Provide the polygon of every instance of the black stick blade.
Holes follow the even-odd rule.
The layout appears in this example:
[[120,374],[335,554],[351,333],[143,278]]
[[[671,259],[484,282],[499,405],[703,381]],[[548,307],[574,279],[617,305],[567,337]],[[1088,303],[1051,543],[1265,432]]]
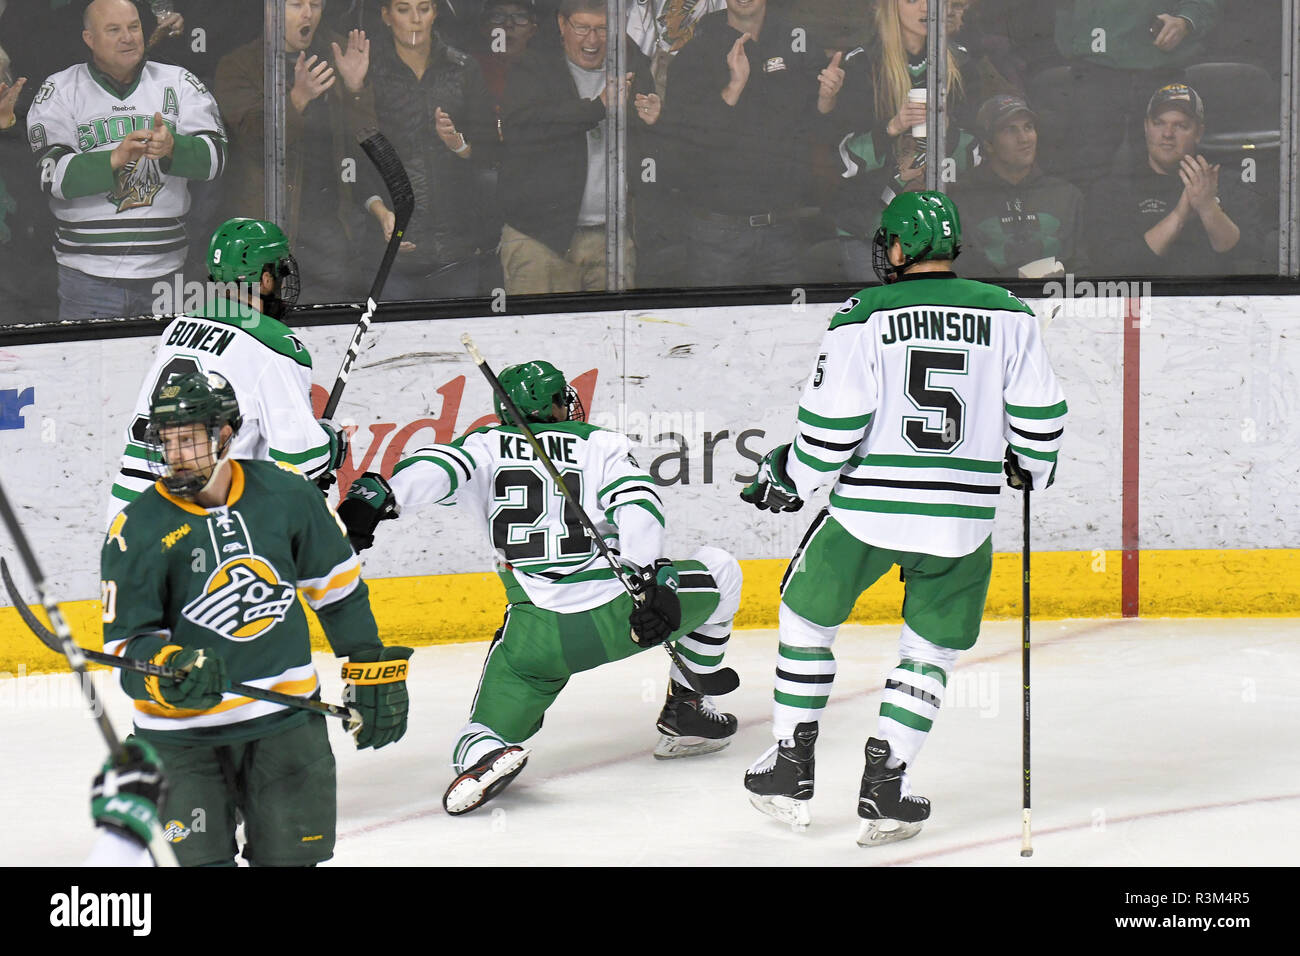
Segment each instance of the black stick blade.
[[363,130],[360,145],[377,169],[384,182],[392,200],[396,224],[396,231],[404,231],[414,209],[414,196],[412,187],[403,165],[395,149],[383,133],[376,130]]

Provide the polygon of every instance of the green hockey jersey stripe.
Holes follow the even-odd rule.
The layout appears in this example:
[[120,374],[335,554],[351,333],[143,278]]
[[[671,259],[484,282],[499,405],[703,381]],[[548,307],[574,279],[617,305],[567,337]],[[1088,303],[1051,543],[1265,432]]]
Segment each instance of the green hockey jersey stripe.
[[1037,420],[1051,419],[1063,416],[1068,412],[1066,400],[1049,406],[1033,406],[1015,405],[1007,403],[1005,407],[1008,414],[1014,417]]
[[151,449],[146,446],[140,445],[133,443],[128,443],[125,449],[125,454],[132,457],[152,462],[161,462],[162,458],[160,452],[155,449]]
[[173,217],[155,217],[133,218],[121,220],[74,220],[63,217],[59,217],[57,222],[70,228],[85,229],[105,229],[112,230],[121,229],[125,222],[134,228],[145,229],[161,229],[183,227],[183,220]]
[[986,507],[949,503],[929,503],[910,501],[897,501],[873,499],[861,499],[837,494],[832,491],[829,502],[834,506],[851,510],[898,514],[912,514],[935,517],[948,517],[990,520],[995,516],[996,507]]
[[66,244],[103,242],[102,243],[154,243],[177,239],[184,240],[186,235],[184,228],[148,231],[96,232],[59,227],[55,230],[57,237]]
[[800,406],[797,415],[797,420],[804,423],[818,427],[836,430],[855,430],[864,428],[871,422],[872,414],[868,413],[864,415],[841,418],[832,418],[819,415]]
[[140,492],[129,489],[119,484],[114,484],[111,489],[111,495],[120,500],[126,502],[130,502],[139,497]]
[[81,255],[91,255],[114,256],[133,255],[150,256],[158,253],[180,250],[187,247],[187,241],[183,239],[162,244],[134,242],[117,245],[83,245],[57,241],[54,246],[56,250]]
[[1059,454],[1055,451],[1041,451],[1018,445],[1011,445],[1011,448],[1016,452],[1027,457],[1047,462],[1056,462]]
[[638,483],[650,487],[654,487],[653,479],[647,474],[637,474],[624,476],[610,483],[600,490],[598,494],[599,498],[604,499],[609,495],[612,490],[628,483]]
[[444,501],[455,493],[459,485],[459,478],[453,466],[441,458],[431,455],[422,455],[405,459],[392,469],[394,475],[417,462],[427,462],[437,465],[447,473],[450,483],[449,491],[442,498],[438,499],[438,503]]
[[850,462],[855,466],[903,467],[912,468],[944,468],[965,471],[988,473],[1001,473],[1003,461],[948,457],[944,456],[873,454],[866,456],[854,456]]
[[816,457],[804,451],[801,441],[797,439],[794,445],[794,452],[797,459],[812,469],[823,472],[829,472],[839,470],[843,465],[845,461],[826,461]]
[[621,487],[605,499],[611,502],[610,507],[612,508],[627,502],[629,496],[641,496],[652,500],[662,506],[662,500],[651,482],[638,482]]
[[1001,488],[1001,483],[985,485],[980,485],[952,482],[869,478],[847,475],[839,479],[840,485],[885,487],[943,491],[953,491],[965,493],[999,495]]
[[253,312],[251,318],[246,307],[236,307],[223,300],[209,298],[201,312],[191,317],[205,319],[221,324],[240,329],[268,348],[295,361],[306,368],[312,368],[310,353],[287,325],[265,314]]
[[304,463],[327,455],[331,446],[328,441],[321,445],[301,452],[285,452],[273,448],[268,451],[273,459],[300,466]]
[[662,526],[666,526],[666,520],[657,507],[649,501],[642,499],[634,499],[625,501],[606,509],[605,514],[606,519],[609,523],[617,525],[615,513],[618,508],[626,506],[638,506],[649,512],[658,522]]

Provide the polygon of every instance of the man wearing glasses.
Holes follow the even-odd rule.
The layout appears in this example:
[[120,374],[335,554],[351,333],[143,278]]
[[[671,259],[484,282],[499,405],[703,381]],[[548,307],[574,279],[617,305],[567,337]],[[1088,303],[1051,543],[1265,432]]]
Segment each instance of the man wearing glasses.
[[[632,69],[620,85],[624,96],[609,96],[604,69],[608,33],[604,0],[562,0],[557,17],[562,50],[528,50],[508,74],[502,113],[502,135],[505,149],[498,186],[505,219],[500,252],[507,295],[603,290],[606,286],[605,235],[607,117],[621,99],[637,119],[628,122],[628,170],[639,170],[645,134],[659,118],[661,103],[655,91],[647,59],[629,43],[627,62]],[[634,251],[629,242],[626,252],[628,282],[634,272]],[[628,175],[629,189],[637,184],[639,176]]]

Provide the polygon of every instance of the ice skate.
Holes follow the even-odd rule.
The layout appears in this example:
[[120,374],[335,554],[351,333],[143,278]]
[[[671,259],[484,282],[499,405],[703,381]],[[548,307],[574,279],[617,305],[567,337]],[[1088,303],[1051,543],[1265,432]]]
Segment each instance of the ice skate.
[[661,735],[654,751],[655,759],[667,759],[693,756],[718,751],[728,746],[737,729],[737,720],[734,715],[717,711],[710,698],[670,678],[666,701],[656,723]]
[[503,791],[525,766],[532,749],[511,746],[495,750],[485,756],[480,762],[457,777],[448,788],[443,797],[443,806],[448,814],[459,815],[472,811]]
[[906,763],[891,769],[885,767],[891,752],[889,742],[870,737],[865,748],[866,763],[861,784],[858,814],[862,821],[857,843],[865,848],[907,839],[917,834],[930,813],[929,799],[902,793]]
[[778,742],[757,761],[745,774],[745,786],[751,793],[750,802],[758,810],[789,825],[798,832],[806,829],[811,819],[808,804],[814,793],[814,747],[818,731],[817,722],[805,722],[797,726],[791,743]]

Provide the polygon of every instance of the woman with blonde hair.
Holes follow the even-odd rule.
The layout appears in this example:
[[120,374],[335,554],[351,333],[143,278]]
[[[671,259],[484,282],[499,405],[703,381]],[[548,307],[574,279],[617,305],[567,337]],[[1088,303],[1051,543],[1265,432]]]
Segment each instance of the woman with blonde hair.
[[[856,48],[844,56],[845,82],[836,113],[842,133],[838,138],[839,188],[835,206],[846,280],[864,281],[870,277],[870,239],[880,212],[897,193],[925,189],[926,138],[921,134],[927,123],[926,103],[909,98],[913,89],[927,89],[929,0],[877,0],[874,13],[875,39],[869,48]],[[963,48],[950,42],[947,51],[947,105],[946,154],[958,176],[976,164],[977,137],[966,130],[968,106],[996,93],[1017,91],[986,59],[972,62]]]

